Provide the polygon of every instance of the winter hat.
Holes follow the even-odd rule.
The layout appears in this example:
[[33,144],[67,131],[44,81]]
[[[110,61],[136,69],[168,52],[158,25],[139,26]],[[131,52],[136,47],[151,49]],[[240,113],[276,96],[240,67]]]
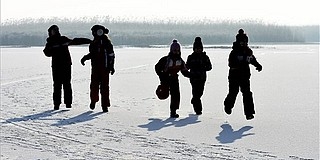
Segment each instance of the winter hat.
[[[58,35],[60,35],[59,31],[59,27],[57,25],[53,25],[48,28],[48,32],[49,36]],[[54,31],[54,34],[51,32]]]
[[179,50],[180,52],[181,48],[181,47],[179,43],[176,39],[174,39],[171,44],[170,48],[170,52],[172,52],[174,50]]
[[238,34],[236,36],[236,42],[239,42],[237,43],[241,42],[248,43],[248,36],[245,34],[243,29],[239,29]]
[[241,28],[240,30],[239,28],[238,34],[244,34],[244,30]]
[[55,29],[58,30],[59,30],[59,27],[57,25],[53,25],[49,27],[48,32],[50,32]]
[[91,29],[91,31],[95,31],[95,32],[99,30],[100,28],[102,30],[104,34],[108,34],[109,32],[109,30],[103,26],[101,25],[94,25]]
[[200,37],[196,37],[194,42],[193,45],[193,50],[195,50],[195,48],[199,48],[203,49],[203,45]]

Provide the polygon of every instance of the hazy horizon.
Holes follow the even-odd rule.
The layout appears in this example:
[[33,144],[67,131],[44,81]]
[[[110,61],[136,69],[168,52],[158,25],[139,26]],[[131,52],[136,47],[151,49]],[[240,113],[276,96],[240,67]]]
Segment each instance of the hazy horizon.
[[85,17],[87,18],[94,17],[108,16],[115,19],[134,21],[166,21],[170,20],[187,21],[196,21],[200,20],[217,21],[257,21],[268,24],[296,26],[313,25],[319,25],[320,19],[317,15],[318,9],[317,0],[292,1],[289,3],[275,0],[261,1],[248,0],[242,1],[237,1],[227,0],[215,2],[207,0],[192,1],[187,3],[181,0],[172,1],[168,0],[157,0],[153,1],[141,0],[132,1],[120,0],[101,1],[95,0],[90,1],[80,0],[71,0],[67,1],[57,0],[53,2],[45,0],[41,1],[35,0],[24,1],[14,0],[1,0],[1,23],[23,20],[27,18],[36,19],[44,18],[45,19],[56,18],[79,19]]

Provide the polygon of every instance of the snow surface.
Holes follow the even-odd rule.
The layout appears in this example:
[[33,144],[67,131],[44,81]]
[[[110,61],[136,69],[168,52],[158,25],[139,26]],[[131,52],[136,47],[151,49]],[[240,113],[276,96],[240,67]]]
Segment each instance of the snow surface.
[[[251,87],[253,92],[256,110],[255,120],[247,121],[243,114],[242,95],[239,94],[232,115],[226,115],[223,110],[223,102],[228,90],[227,73],[228,75],[227,59],[231,48],[205,48],[213,64],[213,70],[209,72],[204,94],[202,98],[204,108],[202,116],[196,116],[190,103],[191,95],[191,87],[187,78],[180,76],[181,101],[179,113],[181,117],[176,119],[169,118],[169,100],[158,100],[154,93],[159,81],[154,71],[154,65],[160,58],[168,53],[168,48],[116,48],[116,73],[111,78],[110,87],[111,97],[111,106],[108,113],[103,113],[99,103],[94,111],[90,111],[89,106],[90,61],[83,67],[80,63],[80,58],[88,52],[88,46],[70,47],[73,60],[73,71],[72,80],[74,101],[72,109],[66,109],[63,103],[58,111],[53,110],[52,99],[52,92],[51,59],[44,56],[42,47],[20,48],[1,48],[1,160],[10,159],[162,159],[229,159],[233,160],[244,159],[319,159],[319,44],[312,45],[265,45],[252,49],[258,60],[263,66],[263,70],[259,73],[252,67]],[[190,48],[184,48],[181,55],[185,59],[192,52]]]

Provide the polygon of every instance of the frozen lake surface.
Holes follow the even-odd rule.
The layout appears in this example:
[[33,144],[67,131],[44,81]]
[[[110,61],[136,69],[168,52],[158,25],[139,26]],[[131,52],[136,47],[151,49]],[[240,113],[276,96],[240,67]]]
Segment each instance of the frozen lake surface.
[[[227,60],[231,48],[217,48],[213,47],[205,49],[214,67],[208,74],[204,95],[202,99],[204,108],[202,116],[196,116],[190,103],[191,95],[191,86],[187,78],[180,76],[181,103],[178,112],[181,118],[175,119],[169,119],[169,100],[159,101],[154,93],[159,81],[154,71],[154,66],[159,59],[168,53],[169,48],[116,48],[116,74],[111,76],[110,87],[111,108],[108,113],[102,113],[100,102],[93,112],[89,108],[90,61],[86,62],[85,66],[80,65],[80,60],[83,55],[88,53],[88,46],[70,47],[73,62],[72,77],[73,94],[74,100],[72,109],[67,109],[62,104],[59,111],[53,111],[52,94],[51,58],[45,57],[42,51],[44,47],[18,48],[1,48],[1,137],[1,159],[162,159],[293,159],[319,159],[319,45],[264,45],[253,49],[255,55],[264,68],[259,74],[252,66],[251,87],[254,98],[256,110],[255,120],[247,121],[243,114],[242,95],[239,94],[232,115],[228,116],[223,112],[223,102],[228,90],[228,71]],[[191,52],[192,48],[183,48],[182,55],[184,61]]]

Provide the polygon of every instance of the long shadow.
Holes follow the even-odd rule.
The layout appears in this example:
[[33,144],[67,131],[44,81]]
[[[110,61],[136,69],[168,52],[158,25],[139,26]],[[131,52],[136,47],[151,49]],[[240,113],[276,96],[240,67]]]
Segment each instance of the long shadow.
[[225,144],[229,143],[233,143],[234,141],[242,138],[246,136],[253,135],[254,135],[254,133],[250,133],[244,134],[244,132],[248,131],[254,127],[250,126],[245,126],[240,129],[236,131],[234,131],[231,125],[226,123],[227,124],[222,124],[220,127],[223,129],[216,138],[219,142]]
[[198,120],[198,116],[191,114],[188,115],[190,116],[183,119],[180,119],[178,120],[174,118],[168,118],[164,120],[156,118],[153,118],[147,119],[151,121],[148,124],[138,125],[138,127],[145,128],[149,129],[148,130],[148,131],[152,131],[159,130],[166,127],[172,126],[179,127],[183,127],[191,124],[195,124],[200,122],[202,122]]
[[103,112],[94,113],[93,115],[93,111],[88,111],[79,115],[68,119],[64,119],[60,120],[56,123],[51,125],[52,126],[62,126],[69,125],[77,123],[79,123],[92,120],[96,118],[99,115],[103,114]]
[[8,119],[4,122],[2,123],[11,123],[24,121],[33,120],[46,120],[46,117],[50,117],[56,114],[57,114],[68,111],[69,110],[57,110],[59,111],[53,110],[49,110],[47,111],[46,111],[39,113],[34,114],[25,116],[18,118],[12,118]]

